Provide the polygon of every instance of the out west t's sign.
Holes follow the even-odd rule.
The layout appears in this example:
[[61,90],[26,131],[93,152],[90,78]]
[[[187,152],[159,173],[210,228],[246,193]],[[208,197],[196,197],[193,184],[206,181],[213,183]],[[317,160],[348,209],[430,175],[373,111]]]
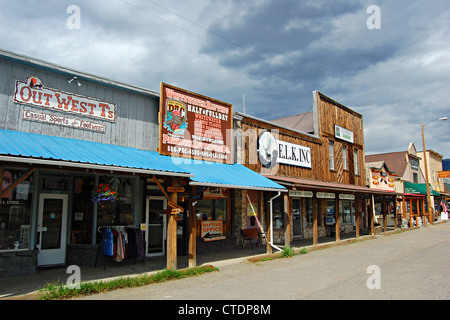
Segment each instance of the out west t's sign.
[[232,146],[233,139],[232,124],[232,105],[175,87],[167,84],[161,83],[160,110],[160,141],[159,150],[161,154],[173,156],[204,160],[223,163],[233,163]]
[[14,100],[17,103],[40,107],[42,108],[60,111],[73,114],[114,122],[116,121],[116,105],[113,103],[102,101],[92,98],[84,97],[79,95],[58,90],[44,87],[42,81],[36,77],[29,77],[25,82],[21,81],[16,81]]

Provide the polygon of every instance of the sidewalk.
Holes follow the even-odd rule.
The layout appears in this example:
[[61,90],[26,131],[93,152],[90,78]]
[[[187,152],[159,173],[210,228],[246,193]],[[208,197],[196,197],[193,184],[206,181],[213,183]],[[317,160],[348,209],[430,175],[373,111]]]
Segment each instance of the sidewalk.
[[[113,262],[112,259],[106,259],[105,268],[101,257],[98,262],[97,267],[81,267],[81,281],[106,280],[117,277],[121,277],[137,275],[149,273],[155,273],[162,270],[166,267],[166,256],[159,257],[150,257],[145,259],[145,262],[141,262],[132,260],[125,260],[119,263]],[[0,300],[5,299],[12,298],[33,293],[42,288],[48,283],[65,285],[67,281],[68,277],[72,275],[67,273],[67,265],[62,267],[46,268],[39,268],[36,274],[10,278],[0,279]],[[248,248],[239,248],[213,253],[198,254],[197,259],[197,265],[210,264],[218,267],[233,263],[239,263],[249,257],[266,254],[266,246],[259,246],[252,249]],[[183,269],[188,267],[188,256],[178,256],[178,269]],[[19,299],[28,299],[24,296]],[[30,295],[29,299],[34,298]]]
[[[65,285],[70,274],[67,273],[67,266],[62,267],[48,268],[38,269],[36,274],[12,278],[0,279],[0,300],[5,299],[35,299],[35,296],[29,294],[33,293],[42,288],[48,283]],[[90,267],[81,267],[81,281],[106,280],[118,277],[130,276],[157,272],[163,270],[166,266],[166,256],[146,258],[144,263],[132,260],[125,260],[120,263],[114,262],[110,259],[105,260],[105,270],[104,263],[100,258],[96,268]],[[240,263],[248,258],[266,254],[266,245],[254,247],[238,248],[232,250],[228,250],[217,252],[211,252],[197,255],[197,265],[211,264],[218,268],[231,264]],[[319,238],[319,245],[316,247],[312,246],[312,239],[293,241],[290,245],[295,248],[301,248],[305,247],[309,250],[332,246],[347,243],[346,238],[350,240],[355,240],[354,234],[349,234],[341,237],[341,242],[337,243],[334,237]],[[178,269],[183,269],[188,267],[188,256],[178,256]],[[367,236],[363,236],[359,239],[363,239]],[[272,252],[277,252],[274,248]]]

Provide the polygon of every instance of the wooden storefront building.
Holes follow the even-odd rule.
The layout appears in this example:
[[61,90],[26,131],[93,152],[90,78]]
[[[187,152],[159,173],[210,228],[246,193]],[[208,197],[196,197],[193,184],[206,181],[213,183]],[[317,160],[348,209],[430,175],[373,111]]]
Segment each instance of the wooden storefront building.
[[0,208],[0,278],[35,273],[38,267],[61,265],[95,266],[99,262],[121,263],[131,259],[143,259],[166,255],[168,268],[177,268],[177,255],[189,256],[189,266],[195,266],[197,251],[222,250],[228,246],[236,248],[238,229],[234,228],[235,211],[242,209],[241,203],[235,200],[235,193],[242,194],[241,189],[259,192],[286,191],[286,188],[239,164],[234,163],[232,131],[233,119],[231,105],[167,85],[159,92],[104,78],[37,59],[6,51],[0,51],[0,178],[2,182]]
[[289,245],[297,239],[313,239],[313,244],[318,244],[320,238],[333,237],[339,242],[342,234],[353,234],[357,237],[366,234],[373,234],[374,195],[384,201],[390,201],[394,194],[386,191],[370,189],[366,184],[364,161],[364,140],[362,115],[348,108],[315,90],[313,94],[313,109],[311,113],[301,114],[286,118],[268,121],[240,113],[235,114],[236,157],[238,162],[288,188],[289,192],[272,199],[272,208],[265,221],[268,231],[273,230],[269,237],[274,245]]

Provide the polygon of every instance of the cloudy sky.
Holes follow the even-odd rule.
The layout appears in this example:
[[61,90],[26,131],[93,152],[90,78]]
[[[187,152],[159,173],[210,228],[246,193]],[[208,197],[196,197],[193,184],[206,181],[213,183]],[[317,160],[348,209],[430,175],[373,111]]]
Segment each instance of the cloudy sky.
[[[411,141],[422,151],[420,124],[450,115],[450,2],[446,0],[271,0],[184,0],[101,0],[97,1],[55,0],[0,0],[0,48],[157,91],[161,81],[233,104],[234,110],[243,112],[244,95],[246,113],[268,120],[309,111],[312,105],[312,91],[317,90],[362,114],[364,118],[366,154],[406,150]],[[432,149],[450,159],[450,122],[436,121],[425,126],[427,149]],[[73,4],[79,8],[79,15],[73,10]],[[372,11],[374,5],[380,11]]]

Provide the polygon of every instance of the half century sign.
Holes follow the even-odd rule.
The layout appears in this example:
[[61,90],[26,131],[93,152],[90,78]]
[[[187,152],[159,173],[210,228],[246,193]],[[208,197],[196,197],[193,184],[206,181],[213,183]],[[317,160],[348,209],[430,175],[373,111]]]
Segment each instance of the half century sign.
[[178,88],[161,82],[160,109],[160,139],[159,150],[160,154],[187,158],[204,160],[223,163],[232,163],[233,159],[232,105],[207,97]]

